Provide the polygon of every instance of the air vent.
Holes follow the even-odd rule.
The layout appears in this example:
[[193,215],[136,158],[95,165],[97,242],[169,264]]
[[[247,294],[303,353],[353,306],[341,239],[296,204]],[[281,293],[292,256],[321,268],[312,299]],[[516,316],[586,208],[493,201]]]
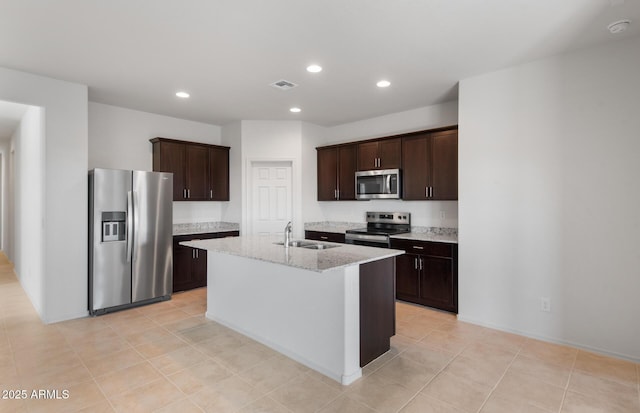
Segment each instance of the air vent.
[[271,84],[272,87],[282,90],[288,90],[298,86],[297,84],[284,80],[280,80]]

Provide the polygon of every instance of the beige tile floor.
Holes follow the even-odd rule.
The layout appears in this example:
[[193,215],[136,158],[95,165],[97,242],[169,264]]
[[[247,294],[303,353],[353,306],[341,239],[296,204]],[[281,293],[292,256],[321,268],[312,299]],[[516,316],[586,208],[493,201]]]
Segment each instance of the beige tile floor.
[[0,412],[250,412],[437,412],[441,413],[504,412],[640,412],[639,366],[632,363],[459,322],[451,315],[401,303],[397,304],[397,334],[392,340],[392,350],[365,368],[363,378],[349,386],[343,386],[255,342],[204,318],[206,289],[201,289],[174,295],[171,301],[93,318],[87,318],[49,325],[42,324],[13,273],[10,263],[0,254],[0,388],[5,396],[11,396],[10,391],[27,390],[29,398],[33,389],[68,391],[68,399],[0,400]]

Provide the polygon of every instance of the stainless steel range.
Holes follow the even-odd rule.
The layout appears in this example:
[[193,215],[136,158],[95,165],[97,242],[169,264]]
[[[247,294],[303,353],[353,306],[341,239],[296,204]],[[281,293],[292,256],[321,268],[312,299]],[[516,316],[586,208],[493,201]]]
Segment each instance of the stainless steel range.
[[367,227],[358,229],[347,230],[345,236],[345,243],[359,245],[372,246],[386,248],[390,248],[390,236],[410,232],[410,213],[402,212],[367,212],[366,217]]

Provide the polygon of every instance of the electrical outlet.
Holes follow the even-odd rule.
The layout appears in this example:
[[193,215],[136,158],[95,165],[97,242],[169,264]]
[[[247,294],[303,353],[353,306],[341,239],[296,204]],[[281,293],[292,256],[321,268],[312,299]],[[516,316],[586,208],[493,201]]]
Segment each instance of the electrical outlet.
[[440,219],[444,220],[445,218],[446,220],[446,215],[445,211],[440,211]]
[[541,309],[541,311],[546,312],[551,312],[551,299],[548,297],[540,297]]

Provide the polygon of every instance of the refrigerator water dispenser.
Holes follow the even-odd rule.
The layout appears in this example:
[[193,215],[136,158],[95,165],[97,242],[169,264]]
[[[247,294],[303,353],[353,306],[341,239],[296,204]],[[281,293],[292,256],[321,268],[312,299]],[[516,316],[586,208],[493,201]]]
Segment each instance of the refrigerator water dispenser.
[[122,211],[111,211],[107,212],[102,212],[102,242],[122,241],[125,240],[126,230],[126,212]]

